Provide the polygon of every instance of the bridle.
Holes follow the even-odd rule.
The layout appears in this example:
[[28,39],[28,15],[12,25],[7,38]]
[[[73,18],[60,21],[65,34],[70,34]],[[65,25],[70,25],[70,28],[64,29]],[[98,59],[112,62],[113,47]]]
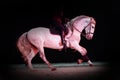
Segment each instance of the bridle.
[[[87,26],[86,25],[84,29],[85,29],[90,25],[91,25],[91,23],[95,24],[96,23],[92,21],[92,17],[90,17],[90,22]],[[72,27],[84,36],[85,36],[84,32],[83,34],[81,30],[80,32],[76,27]],[[93,28],[96,28],[92,26],[91,26],[89,32],[85,34],[95,34],[93,33],[95,32],[91,33],[93,32],[90,32],[92,27]]]

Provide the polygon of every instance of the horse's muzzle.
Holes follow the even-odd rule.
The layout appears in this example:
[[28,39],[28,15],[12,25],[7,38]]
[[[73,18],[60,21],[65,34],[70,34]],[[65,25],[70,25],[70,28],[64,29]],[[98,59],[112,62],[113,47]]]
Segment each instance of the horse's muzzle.
[[94,36],[90,35],[86,35],[86,39],[91,40],[92,40],[92,37]]

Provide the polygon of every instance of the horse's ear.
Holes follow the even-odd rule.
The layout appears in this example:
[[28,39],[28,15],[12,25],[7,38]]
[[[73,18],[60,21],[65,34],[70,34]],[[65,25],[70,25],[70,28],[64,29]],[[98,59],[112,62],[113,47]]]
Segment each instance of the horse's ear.
[[91,23],[96,24],[96,20],[92,17],[91,18]]

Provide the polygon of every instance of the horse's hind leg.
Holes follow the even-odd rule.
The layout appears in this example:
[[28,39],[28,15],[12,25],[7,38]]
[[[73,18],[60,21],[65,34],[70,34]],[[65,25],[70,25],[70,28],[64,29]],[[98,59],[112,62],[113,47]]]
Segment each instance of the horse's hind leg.
[[33,49],[31,49],[29,54],[24,58],[25,61],[27,66],[28,66],[29,69],[33,70],[33,67],[31,62],[32,60],[35,55],[35,52],[34,54]]
[[48,66],[49,68],[50,66],[51,70],[55,70],[57,69],[53,67],[55,66],[52,66],[48,60],[47,60],[45,55],[43,46],[44,42],[41,38],[35,38],[37,37],[36,35],[34,39],[34,36],[29,36],[28,38],[31,43],[32,44],[38,49],[39,53],[39,55],[41,58]]
[[[37,52],[28,41],[26,38],[26,33],[25,33],[18,39],[17,44],[17,46],[21,54],[22,54],[23,58],[29,69],[33,69],[31,61],[36,54]],[[34,50],[34,51],[33,52],[33,50]]]
[[51,68],[52,71],[56,70],[56,68],[50,64],[50,63],[46,58],[44,51],[43,45],[42,44],[38,46],[40,47],[38,48],[39,50],[39,54],[42,60],[47,64],[49,68]]

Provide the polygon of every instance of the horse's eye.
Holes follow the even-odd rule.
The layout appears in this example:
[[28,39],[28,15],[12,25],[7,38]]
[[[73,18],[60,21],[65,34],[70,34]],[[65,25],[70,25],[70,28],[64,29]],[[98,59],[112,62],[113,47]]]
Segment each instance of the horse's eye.
[[87,20],[84,22],[89,23],[89,21]]
[[92,28],[95,28],[93,25]]

